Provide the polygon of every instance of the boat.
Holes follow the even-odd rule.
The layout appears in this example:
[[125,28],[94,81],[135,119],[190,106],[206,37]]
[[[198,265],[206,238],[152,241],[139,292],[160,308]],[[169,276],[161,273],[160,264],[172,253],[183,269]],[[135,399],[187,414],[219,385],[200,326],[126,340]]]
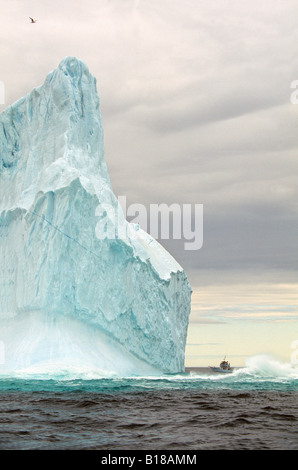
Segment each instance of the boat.
[[230,364],[227,360],[226,362],[226,357],[224,357],[223,362],[222,360],[219,366],[220,367],[213,366],[209,366],[210,368],[213,372],[226,373],[231,373],[233,372],[233,368],[231,368]]

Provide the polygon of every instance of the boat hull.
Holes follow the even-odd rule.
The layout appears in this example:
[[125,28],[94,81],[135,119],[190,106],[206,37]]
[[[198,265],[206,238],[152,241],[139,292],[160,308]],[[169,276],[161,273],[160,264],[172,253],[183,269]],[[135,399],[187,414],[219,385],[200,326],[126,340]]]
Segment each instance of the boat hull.
[[213,372],[224,373],[232,373],[233,371],[233,369],[223,369],[219,367],[210,367],[210,368]]

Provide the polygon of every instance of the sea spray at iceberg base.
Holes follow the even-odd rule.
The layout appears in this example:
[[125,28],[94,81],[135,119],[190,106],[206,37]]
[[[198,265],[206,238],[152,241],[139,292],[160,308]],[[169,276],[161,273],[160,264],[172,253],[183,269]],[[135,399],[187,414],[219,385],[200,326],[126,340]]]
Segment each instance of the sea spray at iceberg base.
[[[67,57],[47,76],[43,85],[37,88],[5,110],[0,117],[0,339],[4,347],[5,359],[0,366],[2,373],[14,373],[18,371],[44,372],[47,377],[60,371],[95,370],[104,376],[119,375],[178,373],[184,371],[184,354],[190,309],[191,289],[183,268],[150,236],[134,225],[126,221],[111,186],[104,157],[103,132],[95,80],[84,63],[75,58]],[[105,230],[104,220],[109,220],[109,213],[118,213],[117,228],[125,237],[111,238],[104,231],[98,237],[98,226]]]
[[5,340],[5,363],[0,369],[0,377],[9,375],[14,377],[67,379],[74,378],[91,378],[139,375],[139,374],[156,375],[159,371],[134,356],[111,337],[93,326],[78,320],[65,316],[53,318],[42,318],[35,314],[25,315],[20,321],[18,318],[1,327],[1,331]]

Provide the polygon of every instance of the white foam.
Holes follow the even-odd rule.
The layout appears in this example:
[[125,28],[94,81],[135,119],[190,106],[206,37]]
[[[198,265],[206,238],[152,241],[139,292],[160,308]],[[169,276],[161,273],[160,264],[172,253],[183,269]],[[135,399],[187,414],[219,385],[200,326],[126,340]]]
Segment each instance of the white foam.
[[156,374],[157,370],[127,351],[120,343],[99,329],[74,318],[63,317],[44,318],[36,312],[23,315],[21,320],[16,318],[0,323],[0,329],[3,343],[5,347],[5,361],[0,366],[0,375],[5,376],[9,375],[22,378],[93,379],[105,377],[125,376],[141,374]]
[[253,356],[247,359],[246,363],[245,368],[239,370],[237,374],[244,374],[255,377],[262,378],[271,378],[269,379],[286,378],[293,379],[298,378],[298,368],[289,363],[285,363],[274,357],[269,355],[262,354]]

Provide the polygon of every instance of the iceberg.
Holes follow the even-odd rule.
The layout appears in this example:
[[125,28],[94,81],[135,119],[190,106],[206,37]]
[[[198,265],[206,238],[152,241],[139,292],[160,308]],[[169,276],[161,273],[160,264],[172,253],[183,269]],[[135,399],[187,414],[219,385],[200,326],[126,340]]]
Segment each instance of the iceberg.
[[[128,222],[113,191],[104,157],[103,131],[96,80],[82,61],[74,57],[66,57],[46,78],[44,83],[3,111],[0,117],[0,339],[5,355],[0,365],[0,370],[6,372],[36,371],[50,375],[58,370],[87,371],[97,370],[103,375],[117,374],[175,373],[184,371],[185,349],[190,310],[191,290],[185,271],[159,243],[137,225]],[[106,222],[115,226],[115,236],[110,238]]]

